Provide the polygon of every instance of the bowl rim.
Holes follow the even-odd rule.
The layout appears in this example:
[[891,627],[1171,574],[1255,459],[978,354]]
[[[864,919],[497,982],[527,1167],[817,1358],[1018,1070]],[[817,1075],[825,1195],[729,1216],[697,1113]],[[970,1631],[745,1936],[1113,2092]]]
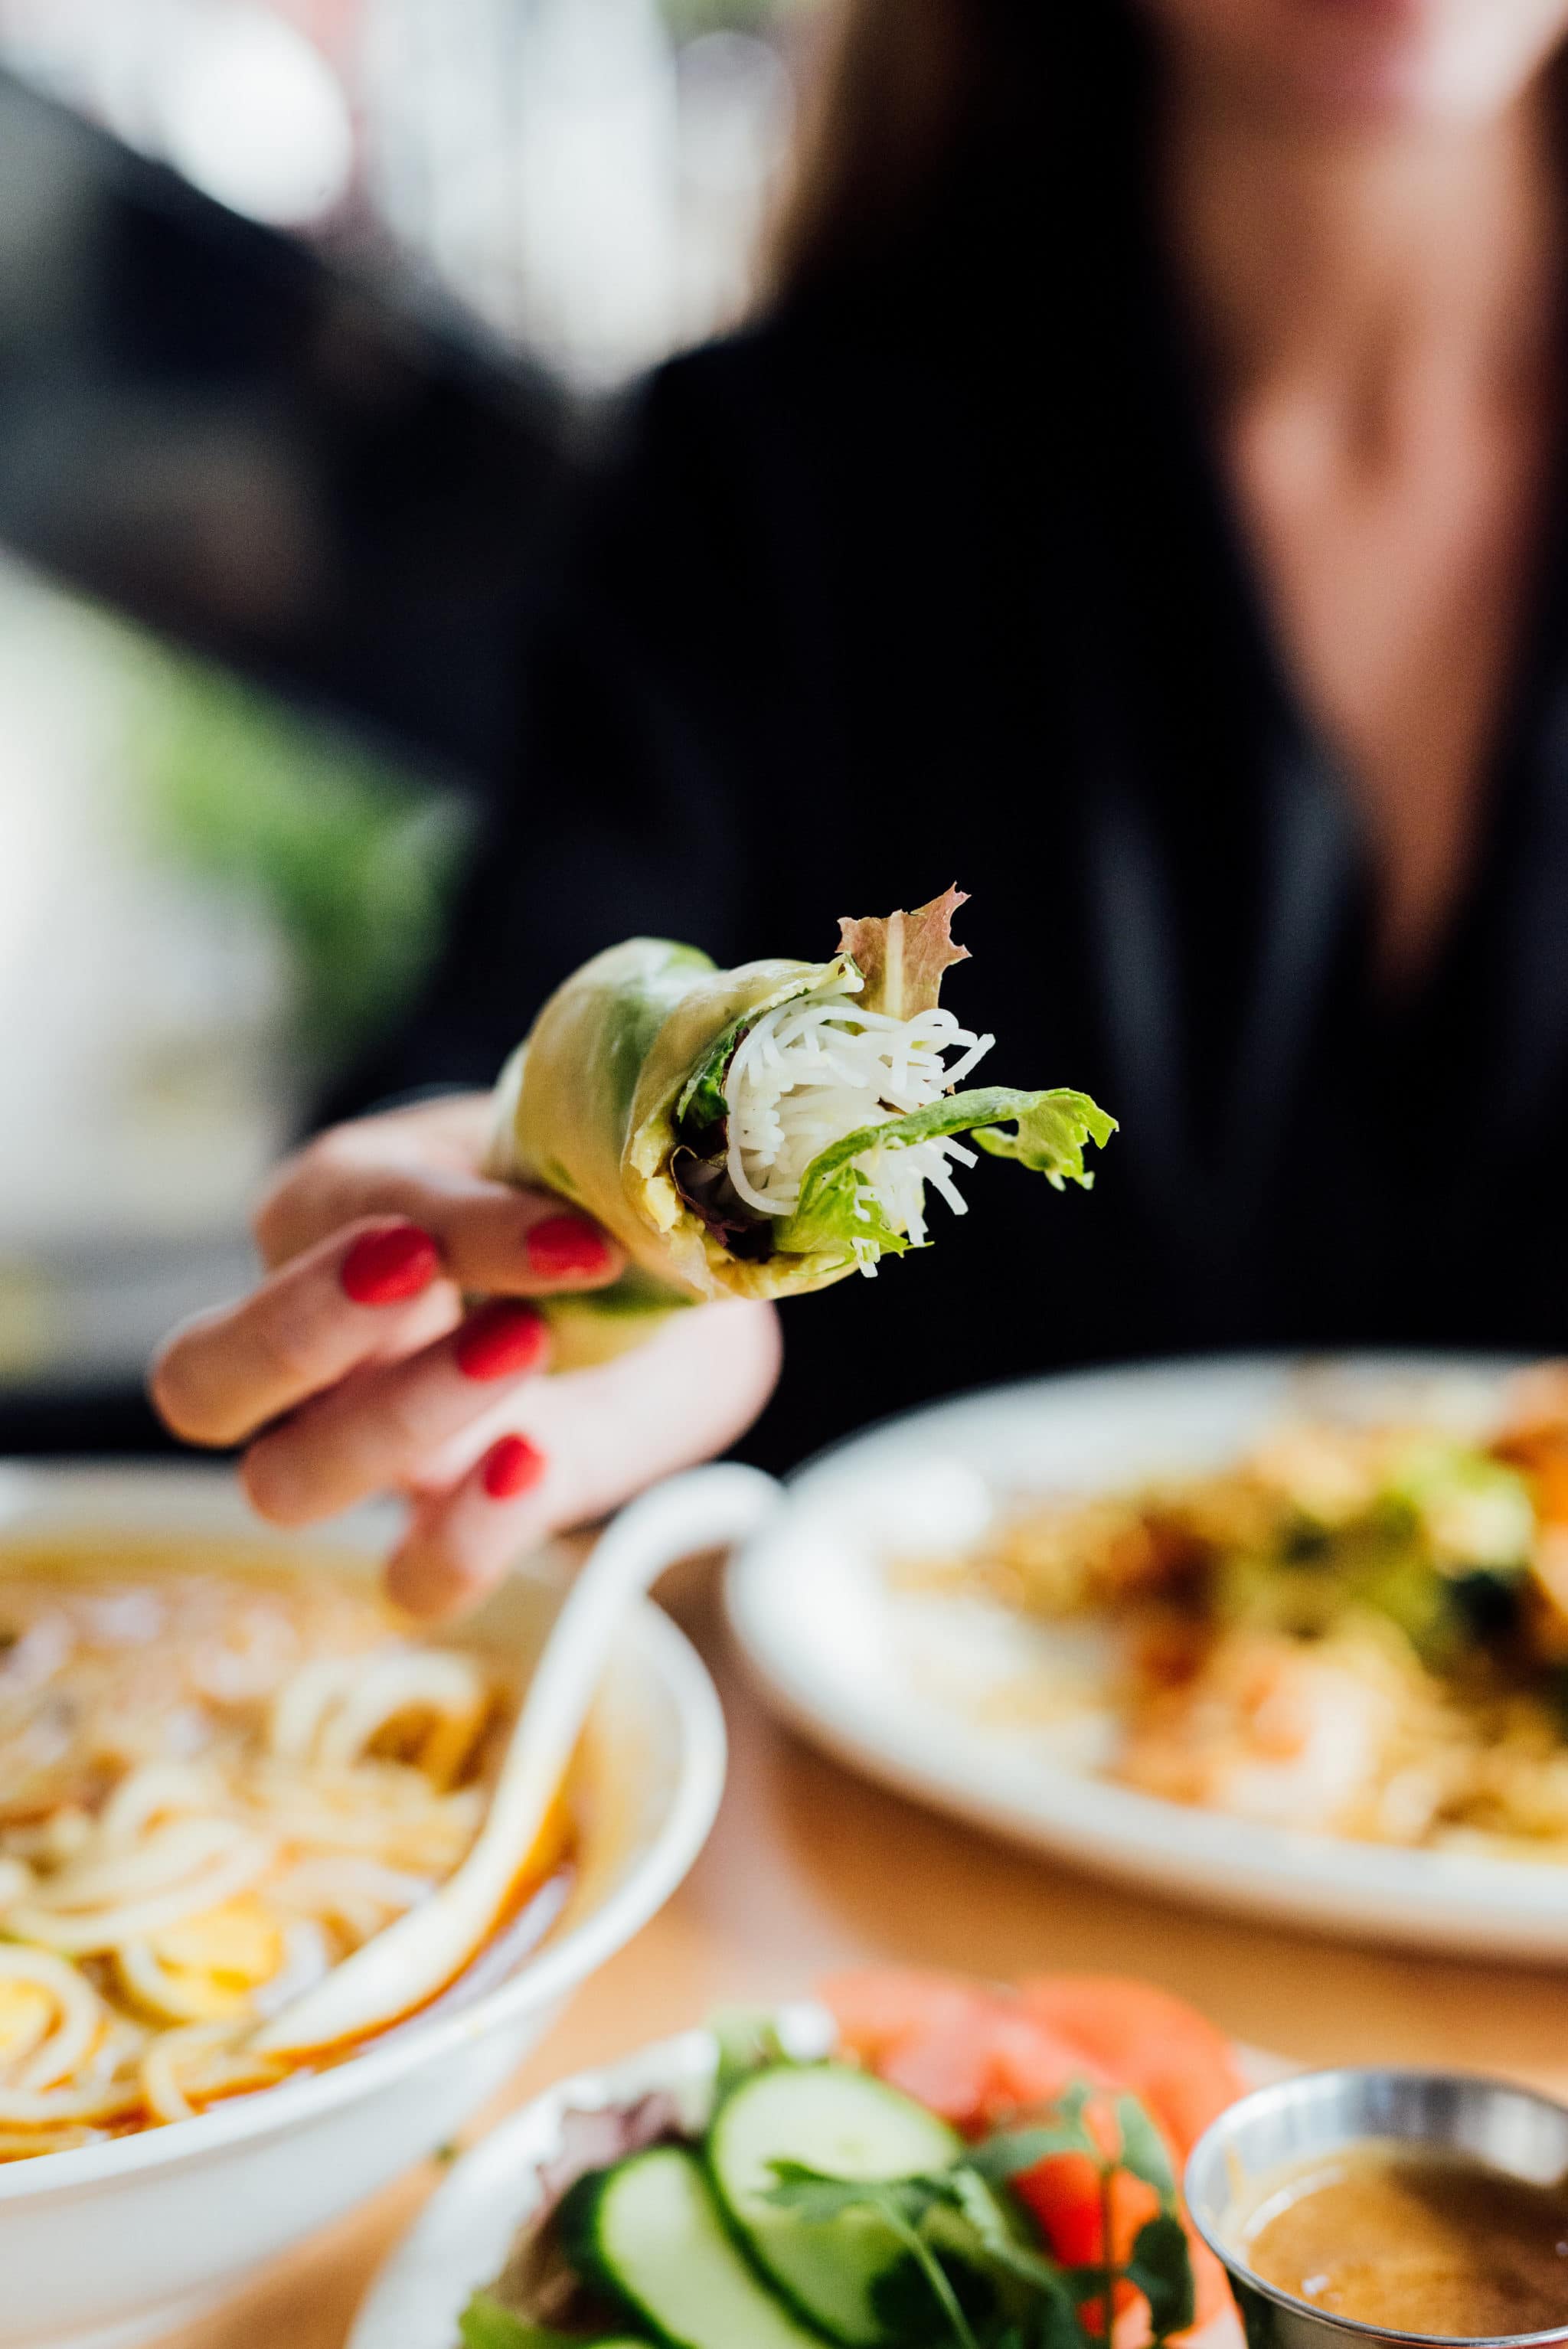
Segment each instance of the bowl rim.
[[1368,2079],[1430,2085],[1460,2084],[1510,2096],[1540,2106],[1568,2122],[1568,2103],[1522,2083],[1483,2072],[1417,2065],[1349,2065],[1323,2066],[1261,2085],[1226,2107],[1202,2133],[1191,2149],[1182,2171],[1182,2198],[1191,2225],[1225,2270],[1251,2291],[1287,2313],[1313,2317],[1329,2331],[1372,2345],[1398,2344],[1399,2349],[1560,2349],[1568,2340],[1568,2321],[1542,2331],[1501,2335],[1453,2335],[1405,2331],[1329,2313],[1257,2275],[1232,2244],[1226,2243],[1200,2210],[1192,2188],[1200,2165],[1212,2160],[1238,2114],[1249,2107],[1288,2100],[1293,2095],[1324,2085]]
[[[727,1744],[723,1711],[711,1677],[685,1633],[649,1599],[629,1611],[624,1629],[634,1656],[673,1706],[681,1748],[668,1810],[641,1857],[599,1907],[470,2003],[410,2019],[351,2059],[219,2104],[191,2119],[72,2149],[0,2163],[0,2207],[201,2160],[220,2148],[305,2127],[325,2113],[373,2093],[443,2054],[474,2043],[522,2013],[562,1997],[629,1940],[666,1901],[688,1871],[712,1827],[726,1781]],[[57,1475],[67,1485],[76,1471],[97,1477],[124,1474],[150,1489],[158,1480],[159,1464],[81,1460],[9,1463],[45,1490]],[[217,1494],[233,1487],[211,1469],[176,1461],[166,1464],[188,1494],[201,1478]],[[346,1540],[341,1524],[302,1534],[301,1542],[360,1550],[359,1542]]]

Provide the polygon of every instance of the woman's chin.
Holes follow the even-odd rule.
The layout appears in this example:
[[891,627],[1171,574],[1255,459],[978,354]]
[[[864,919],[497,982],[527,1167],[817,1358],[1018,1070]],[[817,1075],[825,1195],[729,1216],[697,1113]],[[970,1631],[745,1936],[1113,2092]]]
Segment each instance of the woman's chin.
[[1142,0],[1151,16],[1174,36],[1196,87],[1220,79],[1243,93],[1246,106],[1290,127],[1349,136],[1473,127],[1497,118],[1523,95],[1568,26],[1568,0]]
[[1540,0],[1487,0],[1487,5],[1439,6],[1437,0],[1289,0],[1303,37],[1297,58],[1297,86],[1312,113],[1333,128],[1417,132],[1478,125],[1504,113],[1528,88],[1562,29]]

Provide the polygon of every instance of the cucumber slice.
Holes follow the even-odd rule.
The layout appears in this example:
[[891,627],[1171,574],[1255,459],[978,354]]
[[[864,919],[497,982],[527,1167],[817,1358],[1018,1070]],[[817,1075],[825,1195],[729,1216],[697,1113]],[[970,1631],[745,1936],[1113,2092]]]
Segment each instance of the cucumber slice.
[[[910,2264],[910,2255],[891,2227],[872,2212],[850,2211],[830,2221],[809,2221],[767,2199],[778,2182],[771,2165],[788,2159],[840,2178],[882,2179],[946,2169],[962,2150],[961,2140],[947,2125],[917,2102],[866,2074],[840,2064],[772,2066],[742,2081],[722,2104],[708,2133],[707,2158],[717,2192],[738,2231],[761,2269],[810,2322],[851,2349],[894,2341],[904,2327],[877,2303],[891,2300],[886,2285]],[[907,2278],[898,2297],[908,2305]]]
[[752,2271],[727,2232],[700,2158],[684,2147],[659,2146],[630,2158],[573,2189],[561,2210],[563,2243],[578,2271],[607,2291],[674,2349],[821,2349],[820,2340],[799,2324]]

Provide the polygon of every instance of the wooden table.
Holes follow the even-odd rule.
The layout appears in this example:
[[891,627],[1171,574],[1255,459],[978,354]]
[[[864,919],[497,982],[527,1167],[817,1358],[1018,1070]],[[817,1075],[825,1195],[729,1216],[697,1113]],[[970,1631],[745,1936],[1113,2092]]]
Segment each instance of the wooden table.
[[[1049,1966],[1140,1972],[1194,2000],[1238,2038],[1308,2063],[1377,2060],[1429,2062],[1496,2071],[1568,2095],[1568,2032],[1561,1974],[1447,1961],[1323,1940],[1210,1915],[1103,1884],[1008,1847],[857,1780],[770,1722],[739,1675],[705,1578],[665,1597],[708,1660],[724,1697],[732,1739],[731,1776],[717,1828],[691,1877],[647,1930],[583,1989],[555,2031],[468,2137],[552,2079],[685,2026],[721,2002],[800,1994],[827,1966],[890,1959],[961,1969],[997,1979]],[[428,2163],[168,2344],[168,2349],[341,2349],[366,2281],[441,2174]]]

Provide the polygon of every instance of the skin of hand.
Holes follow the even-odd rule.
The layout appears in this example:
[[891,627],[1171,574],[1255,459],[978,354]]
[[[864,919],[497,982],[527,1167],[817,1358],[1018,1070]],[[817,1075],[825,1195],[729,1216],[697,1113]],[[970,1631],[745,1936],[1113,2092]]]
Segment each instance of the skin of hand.
[[605,1286],[622,1270],[622,1253],[598,1227],[550,1195],[497,1184],[478,1173],[490,1113],[489,1095],[465,1095],[357,1121],[325,1133],[281,1166],[253,1220],[266,1277],[248,1296],[183,1324],[163,1345],[150,1377],[153,1402],[173,1433],[193,1444],[244,1447],[240,1474],[253,1506],[276,1525],[304,1526],[389,1488],[409,1497],[409,1524],[387,1571],[391,1595],[416,1614],[438,1617],[475,1604],[521,1553],[553,1532],[603,1515],[658,1477],[724,1449],[759,1413],[777,1378],[779,1343],[772,1309],[738,1300],[678,1312],[642,1346],[599,1368],[547,1377],[548,1332],[526,1299]]

